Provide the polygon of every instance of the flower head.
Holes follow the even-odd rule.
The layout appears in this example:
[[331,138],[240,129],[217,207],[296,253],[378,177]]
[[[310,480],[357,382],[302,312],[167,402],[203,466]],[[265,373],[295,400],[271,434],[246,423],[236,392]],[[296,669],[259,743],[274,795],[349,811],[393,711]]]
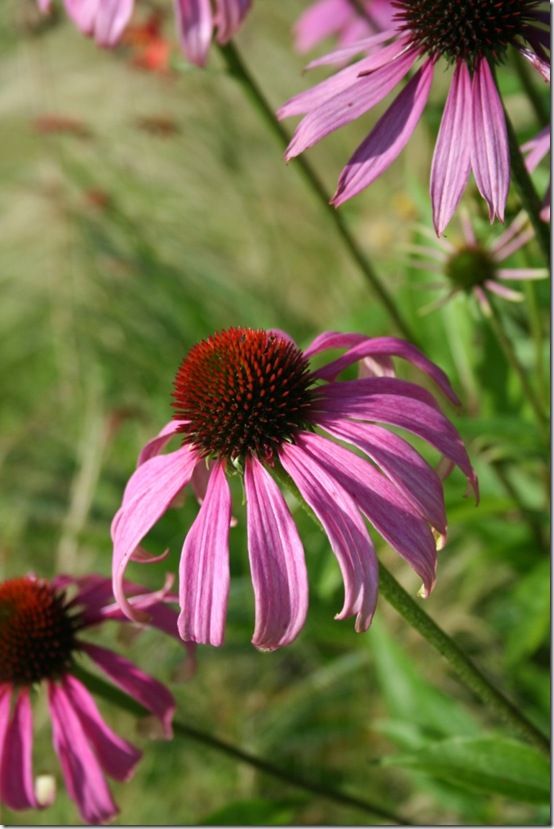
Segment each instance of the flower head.
[[[345,589],[344,605],[337,618],[356,616],[356,631],[367,630],[375,610],[378,585],[378,568],[374,547],[363,517],[414,567],[428,594],[435,581],[437,539],[446,539],[446,522],[441,481],[436,472],[407,441],[382,425],[398,427],[422,438],[463,471],[476,492],[476,480],[464,447],[453,425],[440,411],[434,397],[422,387],[395,377],[392,357],[401,357],[425,372],[454,403],[458,401],[444,373],[412,345],[392,337],[371,339],[359,334],[322,333],[304,352],[283,332],[234,328],[217,333],[193,347],[177,371],[174,393],[175,418],[143,448],[112,525],[114,594],[124,613],[134,616],[123,583],[125,569],[145,535],[187,487],[192,486],[202,506],[184,541],[180,565],[180,634],[185,640],[216,645],[223,643],[229,584],[229,532],[232,498],[227,478],[238,473],[244,480],[249,558],[255,598],[255,630],[252,642],[260,649],[271,650],[292,642],[304,624],[308,602],[308,584],[302,544],[294,521],[275,478],[291,481],[322,524],[341,568]],[[311,357],[331,349],[347,349],[342,356],[315,370],[310,364]],[[362,370],[360,380],[338,381],[341,371],[358,362]],[[182,447],[167,454],[159,454],[174,435],[182,436]]]
[[394,101],[353,155],[341,175],[332,203],[338,206],[365,188],[383,173],[407,144],[426,106],[437,61],[442,58],[454,70],[443,114],[432,161],[430,188],[435,228],[440,236],[455,212],[472,170],[478,189],[488,205],[490,218],[503,220],[510,175],[508,139],[503,105],[494,78],[494,68],[504,57],[509,47],[517,48],[545,78],[549,76],[549,11],[540,0],[471,0],[448,2],[444,0],[395,0],[396,15],[389,30],[338,50],[313,64],[340,63],[364,50],[372,53],[290,100],[279,110],[279,117],[304,115],[287,149],[286,159],[295,157],[333,131],[354,120],[384,99],[412,70],[417,69]]
[[[178,34],[184,54],[191,63],[200,66],[205,65],[214,34],[219,43],[227,43],[238,30],[251,5],[251,0],[188,0],[175,0],[175,11]],[[134,0],[64,0],[67,13],[79,30],[87,36],[94,38],[98,45],[105,47],[113,47],[120,39],[131,18],[134,8]],[[51,5],[51,0],[37,0],[41,11],[48,12]]]
[[[119,654],[81,638],[84,632],[109,620],[128,621],[113,601],[110,581],[96,574],[76,579],[62,575],[50,581],[27,576],[0,582],[0,802],[15,810],[44,807],[52,801],[43,801],[33,779],[32,762],[33,732],[31,701],[31,689],[40,684],[46,684],[53,735],[53,740],[69,795],[75,801],[84,820],[94,824],[108,821],[118,813],[104,775],[123,781],[130,778],[140,757],[140,751],[112,731],[104,721],[91,694],[75,674],[76,658],[85,654],[119,688],[137,701],[159,719],[166,736],[171,736],[171,723],[175,706],[172,695],[165,687]],[[151,594],[139,585],[128,583],[126,588],[133,599],[135,613],[148,614],[150,624],[175,637],[177,615],[166,603],[174,598],[165,590]]]
[[479,238],[466,213],[461,213],[462,238],[457,244],[450,240],[443,239],[435,240],[435,246],[414,246],[414,252],[418,258],[413,264],[419,269],[443,275],[447,278],[447,283],[432,283],[429,287],[440,290],[442,295],[425,310],[435,310],[457,294],[462,292],[473,295],[487,314],[489,308],[488,294],[493,294],[507,300],[518,302],[524,299],[522,294],[510,287],[514,282],[547,278],[548,270],[544,268],[521,268],[505,267],[504,262],[531,240],[534,233],[524,212],[520,213],[500,236],[492,240]]

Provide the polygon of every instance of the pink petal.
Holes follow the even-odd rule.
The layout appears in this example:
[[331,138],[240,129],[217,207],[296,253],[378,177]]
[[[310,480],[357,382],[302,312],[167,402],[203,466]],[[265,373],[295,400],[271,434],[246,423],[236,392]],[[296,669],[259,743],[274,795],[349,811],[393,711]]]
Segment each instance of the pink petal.
[[280,461],[323,526],[339,564],[344,582],[345,595],[343,608],[335,618],[343,619],[356,614],[355,628],[358,633],[369,628],[375,610],[378,592],[378,566],[373,545],[369,537],[357,505],[348,493],[309,455],[293,444],[284,444],[279,453]]
[[104,771],[116,780],[123,781],[130,779],[141,756],[141,752],[132,745],[113,732],[104,721],[93,698],[85,686],[77,679],[69,675],[62,679],[61,683],[68,701],[79,718],[83,731]]
[[485,280],[484,286],[486,289],[506,300],[514,302],[522,302],[524,298],[523,294],[517,291],[512,290],[501,284],[492,280]]
[[256,621],[252,643],[261,650],[273,650],[288,644],[294,640],[304,625],[308,603],[308,583],[303,548],[294,521],[278,488],[268,473],[254,456],[246,459],[244,483],[246,496],[248,545],[251,571],[255,597]]
[[394,60],[365,77],[356,79],[351,85],[312,110],[305,116],[297,127],[285,155],[287,160],[298,155],[330,133],[351,122],[380,102],[398,83],[407,74],[418,55],[412,50]]
[[446,519],[443,492],[440,479],[437,474],[413,447],[397,435],[379,426],[358,423],[350,421],[336,421],[322,423],[323,428],[340,440],[347,441],[363,451],[376,463],[403,495],[415,508],[419,514],[442,534],[446,534]]
[[231,511],[231,494],[226,478],[224,462],[218,462],[213,465],[205,497],[196,518],[185,539],[180,563],[179,580],[179,591],[181,612],[179,616],[179,630],[181,638],[203,644],[221,645],[223,641],[229,589],[229,553],[228,540]]
[[[360,54],[370,51],[395,36],[394,30],[388,30],[343,45],[338,49],[314,60],[308,64],[307,69],[312,69],[320,66],[333,64],[338,65],[343,63]],[[364,63],[363,72],[365,73],[376,70],[405,51],[407,44],[406,40],[402,39],[396,41],[388,47],[380,49],[371,55],[371,60]]]
[[[417,387],[409,394],[397,394],[391,393],[392,382],[401,383],[383,378],[354,381],[367,384],[374,383],[388,383],[387,392],[362,395],[350,394],[346,396],[340,394],[340,387],[347,385],[343,383],[336,384],[338,388],[329,395],[330,386],[325,388],[325,399],[318,404],[324,419],[351,418],[369,420],[396,426],[406,430],[422,438],[455,463],[465,474],[477,498],[478,494],[477,481],[461,438],[452,424],[436,407],[430,405]],[[404,384],[408,387],[414,384]]]
[[164,685],[141,671],[130,661],[110,650],[87,642],[80,642],[80,647],[117,686],[157,717],[162,725],[167,738],[172,737],[172,729],[171,725],[175,708],[174,698]]
[[65,9],[68,15],[80,31],[84,34],[90,36],[94,34],[94,29],[95,21],[99,11],[101,0],[64,0]]
[[[427,102],[433,76],[433,63],[429,59],[414,75],[351,158],[340,176],[336,192],[331,202],[334,206],[338,206],[364,189],[383,173],[398,156],[409,140],[418,122]],[[418,55],[411,52],[407,55],[414,58]]]
[[413,509],[411,505],[387,479],[372,466],[348,450],[316,434],[302,433],[298,440],[298,445],[312,456],[342,486],[350,493],[377,531],[410,565],[421,578],[427,593],[431,592],[435,581],[436,559],[436,545],[431,531],[426,523]]
[[118,809],[113,800],[99,763],[89,743],[76,712],[64,689],[53,682],[48,682],[49,707],[52,723],[54,747],[59,759],[68,793],[77,804],[84,821],[90,824],[100,824],[108,821],[118,814]]
[[464,61],[458,61],[453,77],[444,110],[434,152],[431,171],[430,191],[433,208],[433,221],[437,235],[441,235],[455,212],[467,183],[470,170],[471,132],[471,111],[472,107],[471,80],[468,68]]
[[473,136],[471,162],[477,186],[481,194],[488,204],[490,222],[497,216],[500,221],[504,221],[504,212],[510,181],[510,169],[507,131],[503,106],[490,68],[486,58],[478,62],[473,76],[472,95],[473,99],[472,122]]
[[99,45],[109,47],[114,45],[118,42],[132,15],[134,4],[134,0],[101,0],[96,18],[94,33],[95,40]]
[[113,519],[111,531],[114,546],[112,570],[114,596],[130,619],[136,617],[124,594],[123,581],[126,566],[144,537],[166,511],[177,493],[190,481],[195,466],[199,459],[196,451],[185,445],[175,452],[165,455],[152,458],[137,468],[128,482],[121,508]]
[[460,401],[452,388],[448,378],[444,371],[426,357],[418,348],[403,340],[393,337],[367,338],[361,335],[351,334],[335,334],[328,332],[327,338],[320,341],[322,345],[314,348],[314,344],[305,352],[306,356],[312,355],[324,349],[348,347],[348,351],[337,359],[325,365],[314,373],[319,379],[332,380],[346,368],[354,363],[367,357],[399,357],[406,360],[431,377],[444,394],[456,405],[460,405]]
[[213,22],[211,4],[211,0],[175,0],[175,13],[179,37],[183,51],[190,62],[200,67],[205,65],[212,38],[213,28]]
[[309,51],[321,41],[340,30],[349,20],[353,13],[348,0],[318,0],[304,10],[294,26],[295,48],[301,52]]
[[178,432],[179,428],[183,425],[184,421],[180,420],[171,420],[164,426],[157,436],[148,442],[142,449],[137,462],[137,466],[141,465],[146,461],[159,454],[171,439]]
[[324,401],[324,408],[329,400],[339,401],[348,399],[359,400],[367,399],[375,395],[388,394],[417,399],[440,412],[438,404],[433,395],[422,386],[394,377],[370,377],[349,381],[341,381],[329,383],[318,388],[319,395],[316,405],[320,409],[319,400]]
[[251,7],[251,0],[216,0],[216,11],[215,22],[217,26],[217,38],[218,42],[223,44],[228,42],[237,32]]
[[544,127],[536,136],[521,147],[521,151],[526,155],[526,166],[529,172],[533,172],[541,161],[550,151],[550,127]]
[[39,10],[43,13],[47,13],[50,11],[51,5],[51,0],[37,0],[37,4],[39,8]]
[[548,277],[548,270],[544,268],[501,268],[496,271],[496,276],[501,279],[509,281],[514,280],[536,280],[543,279]]
[[[13,810],[21,810],[40,807],[34,792],[34,783],[32,767],[32,749],[33,743],[32,720],[32,712],[29,691],[26,687],[19,690],[12,718],[6,728],[4,741],[0,779],[0,800]],[[10,693],[2,695],[2,713],[7,715],[10,698]]]

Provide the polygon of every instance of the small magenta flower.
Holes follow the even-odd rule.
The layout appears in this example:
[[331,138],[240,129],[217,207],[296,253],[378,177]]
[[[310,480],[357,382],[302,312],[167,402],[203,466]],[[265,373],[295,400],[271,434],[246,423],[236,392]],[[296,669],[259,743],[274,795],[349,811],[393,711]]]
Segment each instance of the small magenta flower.
[[295,47],[300,52],[307,52],[329,37],[335,38],[339,47],[345,47],[361,39],[377,33],[390,27],[394,10],[390,0],[363,0],[363,15],[352,0],[316,0],[301,14],[294,27]]
[[473,295],[485,313],[489,313],[489,293],[514,302],[523,301],[524,295],[510,287],[514,282],[547,278],[550,272],[545,268],[525,268],[505,267],[504,262],[531,240],[535,236],[526,214],[522,211],[512,222],[503,233],[495,239],[479,239],[465,211],[461,213],[462,240],[457,244],[443,238],[433,240],[434,246],[414,246],[414,253],[422,257],[412,263],[418,269],[443,275],[447,278],[447,283],[433,283],[427,287],[440,290],[442,295],[424,310],[431,311],[441,307],[454,296],[462,292]]
[[[227,478],[234,473],[243,477],[250,565],[255,599],[255,627],[252,643],[262,650],[272,650],[291,643],[304,625],[308,603],[308,584],[303,548],[295,523],[275,479],[288,475],[324,528],[341,569],[345,588],[344,606],[336,618],[356,617],[356,631],[368,629],[377,601],[378,567],[374,547],[362,516],[411,565],[422,580],[425,594],[435,583],[437,536],[443,543],[447,532],[441,480],[428,463],[402,438],[381,425],[398,427],[423,439],[464,472],[476,493],[476,480],[463,443],[450,421],[441,413],[433,396],[421,386],[394,377],[392,357],[402,357],[427,374],[454,404],[458,402],[445,374],[413,346],[393,337],[370,339],[360,334],[323,333],[303,353],[284,332],[231,327],[193,346],[178,369],[174,391],[175,418],[143,449],[112,524],[114,594],[123,612],[134,617],[123,583],[125,569],[145,535],[190,484],[202,505],[185,539],[180,562],[180,632],[183,639],[217,646],[223,643],[229,584],[229,532],[232,498]],[[308,360],[331,349],[347,349],[341,357],[313,370]],[[337,381],[340,372],[359,362],[363,376],[358,380]],[[182,437],[182,447],[168,454],[158,454],[174,435]],[[343,446],[344,442],[364,454],[368,461]]]
[[503,221],[510,176],[509,148],[504,110],[493,74],[495,65],[503,60],[509,47],[517,48],[545,78],[549,78],[549,5],[537,0],[472,0],[449,2],[445,0],[395,0],[396,15],[390,30],[339,50],[311,64],[339,63],[360,53],[361,49],[372,50],[371,54],[290,100],[279,111],[280,118],[304,114],[286,151],[287,160],[298,155],[335,130],[353,121],[378,104],[422,61],[403,89],[356,151],[341,174],[332,203],[337,207],[364,189],[383,173],[407,144],[426,106],[436,65],[441,58],[454,69],[432,160],[430,188],[436,234],[442,234],[458,205],[472,170],[479,191],[487,203],[491,222],[496,217]]
[[[205,65],[214,34],[219,43],[227,43],[238,30],[251,5],[251,0],[188,0],[175,0],[174,4],[178,33],[184,54],[191,63],[201,67]],[[94,38],[98,45],[105,47],[113,47],[120,39],[131,18],[134,8],[134,0],[64,0],[65,10],[80,31],[87,36]],[[36,0],[42,12],[48,12],[51,6],[51,0]]]
[[[76,579],[62,575],[49,581],[27,576],[0,582],[0,803],[14,810],[40,808],[50,804],[52,796],[45,803],[36,791],[32,768],[33,731],[31,693],[39,684],[46,683],[54,746],[68,792],[87,823],[98,824],[112,819],[118,812],[105,779],[105,774],[119,781],[129,780],[141,755],[136,748],[113,732],[103,719],[90,692],[74,674],[76,656],[85,655],[119,688],[142,705],[159,719],[166,737],[171,737],[171,724],[175,706],[173,697],[165,687],[119,654],[81,638],[82,633],[109,620],[128,621],[113,600],[110,580],[96,574]],[[126,588],[132,597],[135,614],[147,614],[151,625],[175,637],[177,614],[166,603],[171,597],[165,590],[150,594],[142,587],[129,583]],[[75,593],[70,599],[65,596],[68,588]]]

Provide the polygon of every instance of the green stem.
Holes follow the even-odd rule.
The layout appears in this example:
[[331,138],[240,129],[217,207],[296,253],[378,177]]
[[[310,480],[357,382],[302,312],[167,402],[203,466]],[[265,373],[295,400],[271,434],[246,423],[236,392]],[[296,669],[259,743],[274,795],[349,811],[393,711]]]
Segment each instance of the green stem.
[[490,460],[491,469],[492,468],[509,497],[513,500],[519,511],[521,517],[526,523],[530,533],[538,548],[548,555],[549,553],[549,545],[545,537],[541,523],[534,511],[528,508],[517,489],[510,478],[507,470],[508,464],[503,460]]
[[[191,739],[236,760],[252,767],[258,771],[278,779],[290,785],[342,805],[360,810],[373,816],[400,825],[411,825],[404,818],[365,799],[350,795],[325,783],[318,783],[299,776],[291,771],[285,770],[210,733],[178,720],[173,720],[173,731],[175,736]],[[149,715],[148,711],[139,703],[102,679],[92,674],[78,664],[72,668],[72,673],[76,676],[94,693],[102,697],[119,708],[139,717]]]
[[521,363],[511,340],[506,331],[501,317],[492,298],[489,295],[488,300],[491,314],[487,314],[481,309],[484,316],[491,326],[508,362],[518,376],[525,394],[529,400],[539,426],[540,431],[544,438],[548,441],[548,419],[541,402],[529,380],[527,371]]
[[550,233],[548,224],[542,221],[540,214],[542,205],[530,175],[525,165],[516,133],[506,110],[504,109],[507,129],[510,155],[511,173],[523,207],[527,213],[533,226],[537,240],[547,264],[550,265]]
[[515,49],[512,53],[512,60],[522,88],[527,96],[536,118],[540,127],[546,126],[549,122],[550,118],[550,114],[543,97],[539,92],[531,76],[530,69],[528,61],[524,59],[519,50]]
[[[439,627],[423,609],[411,597],[383,565],[379,562],[380,592],[389,603],[432,647],[444,657],[463,685],[476,695],[498,718],[510,726],[518,733],[546,753],[550,754],[550,741],[507,697],[503,695],[477,667],[449,635]],[[304,510],[321,530],[321,524],[301,496],[295,484],[284,470],[276,468],[274,472],[276,476],[295,496]]]
[[[415,344],[416,338],[393,298],[377,273],[372,263],[360,247],[347,226],[341,213],[329,204],[328,195],[323,184],[314,169],[304,156],[299,156],[295,161],[295,165],[300,171],[329,218],[333,223],[346,248],[374,293],[399,331],[407,339]],[[286,148],[290,141],[290,136],[277,119],[273,110],[245,64],[235,45],[231,42],[219,48],[230,74],[238,80],[244,91],[282,147]]]

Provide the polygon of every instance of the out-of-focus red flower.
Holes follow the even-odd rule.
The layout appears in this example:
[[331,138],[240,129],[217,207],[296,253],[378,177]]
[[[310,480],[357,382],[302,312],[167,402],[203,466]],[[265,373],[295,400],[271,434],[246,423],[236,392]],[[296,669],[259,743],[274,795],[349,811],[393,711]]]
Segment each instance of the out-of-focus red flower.
[[170,69],[171,43],[162,35],[162,28],[163,16],[158,12],[153,12],[144,22],[130,25],[126,29],[122,38],[122,44],[130,47],[132,54],[132,64],[139,68],[152,72],[168,73]]

